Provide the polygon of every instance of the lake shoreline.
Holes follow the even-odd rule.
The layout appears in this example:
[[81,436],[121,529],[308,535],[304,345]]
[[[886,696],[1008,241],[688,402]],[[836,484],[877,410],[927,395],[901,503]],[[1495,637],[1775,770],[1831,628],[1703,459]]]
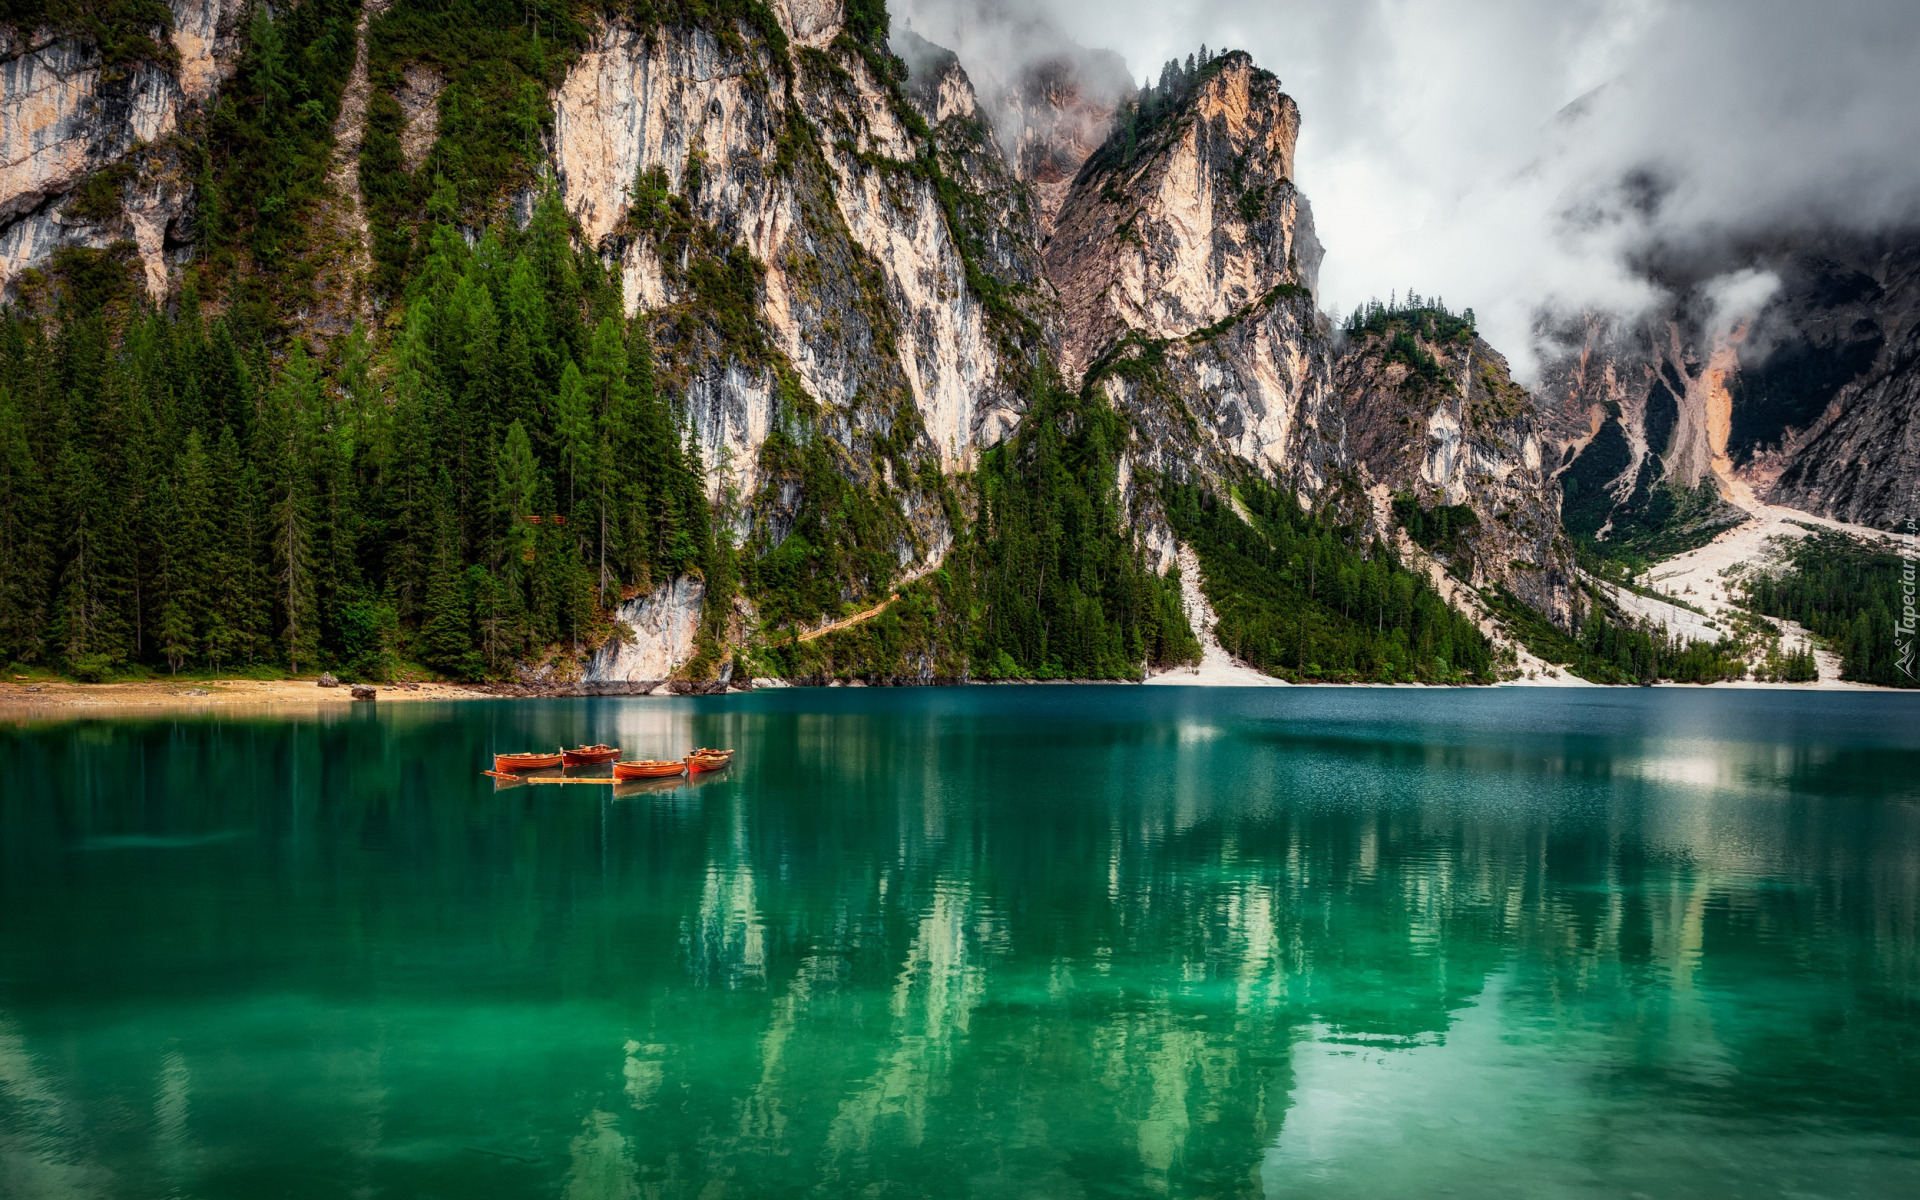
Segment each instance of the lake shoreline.
[[[1217,673],[1173,671],[1138,680],[982,680],[868,684],[862,681],[824,683],[756,680],[752,686],[681,692],[667,682],[646,681],[628,685],[474,685],[442,683],[379,686],[376,702],[353,701],[349,687],[319,688],[313,680],[232,680],[186,683],[149,681],[91,684],[63,681],[0,684],[0,715],[105,715],[130,710],[220,710],[232,708],[299,707],[325,710],[396,703],[538,699],[565,699],[734,694],[808,687],[834,689],[939,686],[995,687],[1114,686],[1188,687],[1209,690],[1244,687],[1374,690],[1482,690],[1491,688],[1630,689],[1640,686],[1524,679],[1488,684],[1361,683],[1291,683],[1246,670],[1226,679]],[[1668,689],[1902,693],[1911,690],[1850,683],[1795,684],[1733,681],[1709,684],[1661,683],[1650,686]]]
[[[372,704],[352,699],[350,685],[322,689],[313,679],[182,681],[150,680],[95,684],[66,681],[8,682],[0,685],[0,712],[17,711],[142,709],[147,708],[215,708],[268,705],[299,705],[330,709]],[[436,700],[492,699],[496,697],[468,685],[427,683],[408,686],[379,685],[377,703],[407,703]]]

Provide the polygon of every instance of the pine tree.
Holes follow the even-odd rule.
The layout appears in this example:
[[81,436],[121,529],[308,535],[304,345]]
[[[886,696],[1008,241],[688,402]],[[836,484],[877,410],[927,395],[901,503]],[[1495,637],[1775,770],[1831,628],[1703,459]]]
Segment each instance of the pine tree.
[[46,618],[44,598],[48,575],[47,549],[42,529],[45,500],[39,469],[34,459],[24,419],[9,389],[0,385],[0,663],[36,659]]
[[253,463],[243,457],[233,429],[222,426],[212,459],[216,538],[209,556],[210,596],[205,637],[208,657],[217,671],[224,664],[256,661],[266,650],[266,629],[272,589],[267,563],[270,554],[260,477]]
[[426,664],[445,674],[458,676],[468,673],[471,652],[470,615],[459,554],[458,539],[451,507],[444,500],[437,507],[434,551],[428,574],[418,655]]
[[409,623],[418,617],[435,536],[433,484],[437,454],[435,433],[444,427],[447,406],[430,347],[432,322],[431,305],[423,300],[412,307],[391,358],[393,415],[375,452],[383,463],[383,498],[389,519],[385,561],[386,586],[394,594],[399,620]]
[[269,491],[269,513],[280,643],[290,671],[298,675],[302,662],[312,665],[318,653],[320,637],[316,574],[319,568],[314,545],[315,505],[314,486],[315,424],[321,405],[321,378],[298,341],[280,378],[269,390],[260,423],[257,454]]
[[214,429],[224,425],[232,429],[238,437],[245,438],[249,435],[256,405],[251,374],[233,341],[227,321],[220,319],[213,322],[212,330],[198,378],[209,420]]
[[625,432],[634,425],[627,375],[628,355],[621,321],[608,316],[595,329],[588,354],[585,385],[595,417],[593,456],[594,545],[599,595],[608,603],[615,590],[610,572],[610,552],[617,554],[618,528],[619,476],[633,465],[618,455],[617,443],[629,440]]
[[490,493],[495,533],[494,550],[490,557],[501,589],[500,617],[507,623],[506,642],[517,651],[540,629],[551,627],[550,606],[543,604],[543,589],[538,567],[542,538],[532,522],[551,512],[550,498],[543,496],[541,473],[525,429],[516,421],[507,431],[496,454],[494,476]]
[[484,448],[494,443],[494,423],[504,411],[503,368],[497,312],[490,291],[484,286],[474,286],[467,316],[467,340],[461,368],[464,379],[459,418],[458,451],[455,474],[456,494],[462,512],[470,512],[484,491]]
[[[557,342],[553,335],[549,303],[531,253],[522,253],[515,258],[508,272],[505,294],[506,317],[511,336],[519,336],[527,350],[529,375],[525,400],[531,405],[541,383],[550,385],[557,377],[565,347]],[[536,431],[537,412],[515,410],[515,416],[528,422],[530,435]]]
[[215,602],[209,573],[215,551],[214,505],[211,466],[198,430],[191,430],[187,438],[169,494],[161,543],[161,560],[156,580],[161,595],[158,628],[159,648],[174,671],[207,647]]
[[594,419],[584,377],[576,365],[570,359],[562,370],[559,388],[553,404],[556,448],[565,485],[566,504],[570,513],[594,481],[598,471],[598,444]]
[[496,671],[506,662],[510,653],[509,628],[512,621],[511,607],[497,579],[483,566],[476,564],[468,568],[466,581],[468,592],[472,598],[475,629],[479,637],[479,652],[487,670]]
[[563,357],[584,357],[584,331],[581,326],[582,286],[572,246],[571,218],[556,188],[549,184],[536,208],[525,235],[525,254],[546,296],[546,308],[552,322],[549,339],[555,357],[548,370],[556,370]]
[[539,515],[540,471],[526,430],[518,421],[508,428],[497,455],[493,495],[500,525],[502,561],[509,563],[526,560],[535,544],[533,530],[526,518]]
[[109,551],[110,502],[91,448],[78,438],[62,447],[55,469],[56,494],[60,499],[60,527],[66,532],[57,611],[60,656],[70,665],[111,663],[125,658],[114,603],[114,566]]

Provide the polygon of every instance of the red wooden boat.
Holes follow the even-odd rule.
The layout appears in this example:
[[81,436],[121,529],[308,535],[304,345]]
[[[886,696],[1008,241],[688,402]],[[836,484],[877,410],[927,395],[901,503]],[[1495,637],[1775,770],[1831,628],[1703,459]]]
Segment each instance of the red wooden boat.
[[626,762],[616,762],[613,767],[614,779],[619,780],[650,779],[670,777],[679,775],[686,771],[686,766],[682,762],[651,760],[637,760]]
[[688,758],[689,773],[716,770],[726,767],[730,764],[734,751],[730,749],[724,750],[702,748],[694,751]]
[[563,753],[557,750],[550,753],[513,753],[496,755],[494,761],[496,770],[502,772],[518,772],[539,770],[562,766],[563,760]]
[[620,748],[599,744],[595,744],[562,751],[563,763],[567,766],[595,765],[617,761],[621,753]]

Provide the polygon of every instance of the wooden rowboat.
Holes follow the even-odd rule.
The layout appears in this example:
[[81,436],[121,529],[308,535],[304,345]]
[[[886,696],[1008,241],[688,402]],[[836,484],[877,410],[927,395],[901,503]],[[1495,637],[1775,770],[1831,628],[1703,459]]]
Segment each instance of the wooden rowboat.
[[726,750],[718,750],[702,748],[695,751],[688,758],[689,772],[708,771],[718,770],[729,765],[734,752],[730,749]]
[[621,753],[620,748],[599,744],[595,744],[562,751],[563,763],[567,766],[576,766],[602,764],[617,761]]
[[645,760],[614,763],[613,771],[615,780],[651,779],[678,776],[686,771],[685,764],[673,761]]
[[562,766],[563,760],[563,753],[557,750],[550,753],[513,753],[496,755],[494,761],[496,770],[502,772],[532,771]]

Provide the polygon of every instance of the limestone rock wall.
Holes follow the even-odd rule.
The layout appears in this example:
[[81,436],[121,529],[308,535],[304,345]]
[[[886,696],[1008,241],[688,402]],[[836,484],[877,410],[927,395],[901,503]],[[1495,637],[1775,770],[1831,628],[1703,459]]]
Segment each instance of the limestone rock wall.
[[1312,298],[1321,256],[1308,204],[1290,180],[1300,117],[1296,104],[1244,54],[1230,54],[1130,160],[1103,153],[1079,173],[1046,247],[1046,266],[1063,304],[1062,364],[1072,378],[1096,371],[1114,401],[1136,417],[1140,465],[1179,479],[1192,473],[1225,478],[1245,466],[1317,491],[1341,458],[1331,332]]
[[621,604],[614,616],[629,632],[629,638],[611,640],[593,655],[586,673],[586,682],[643,681],[666,680],[695,656],[695,640],[705,594],[705,585],[698,579],[682,575],[645,596]]
[[[860,55],[811,48],[832,43],[838,8],[796,1],[782,9],[797,51],[782,63],[764,45],[730,53],[711,32],[695,28],[640,32],[617,22],[603,27],[556,95],[555,160],[563,194],[589,242],[619,257],[629,311],[655,311],[680,301],[655,244],[620,232],[637,174],[659,167],[674,192],[688,194],[697,216],[765,266],[759,316],[810,397],[842,409],[879,376],[898,369],[930,442],[951,470],[1005,431],[1007,404],[997,356],[934,187],[909,170],[919,150]],[[703,443],[711,457],[725,453],[751,491],[751,465],[771,420],[772,375],[716,363],[692,391],[718,399],[701,413]],[[783,155],[781,139],[804,120],[827,172],[818,179],[804,156]],[[849,276],[874,271],[870,289]]]
[[144,154],[137,171],[122,184],[121,214],[100,221],[70,211],[73,189],[95,172],[127,160],[134,151],[153,146],[178,129],[187,109],[208,102],[237,60],[239,23],[248,0],[172,0],[171,43],[179,58],[176,68],[145,62],[108,70],[93,42],[81,36],[34,32],[0,45],[0,294],[12,293],[22,271],[39,266],[65,245],[101,248],[120,242],[135,243],[150,293],[164,293],[172,251],[185,236],[191,194],[171,154]]

